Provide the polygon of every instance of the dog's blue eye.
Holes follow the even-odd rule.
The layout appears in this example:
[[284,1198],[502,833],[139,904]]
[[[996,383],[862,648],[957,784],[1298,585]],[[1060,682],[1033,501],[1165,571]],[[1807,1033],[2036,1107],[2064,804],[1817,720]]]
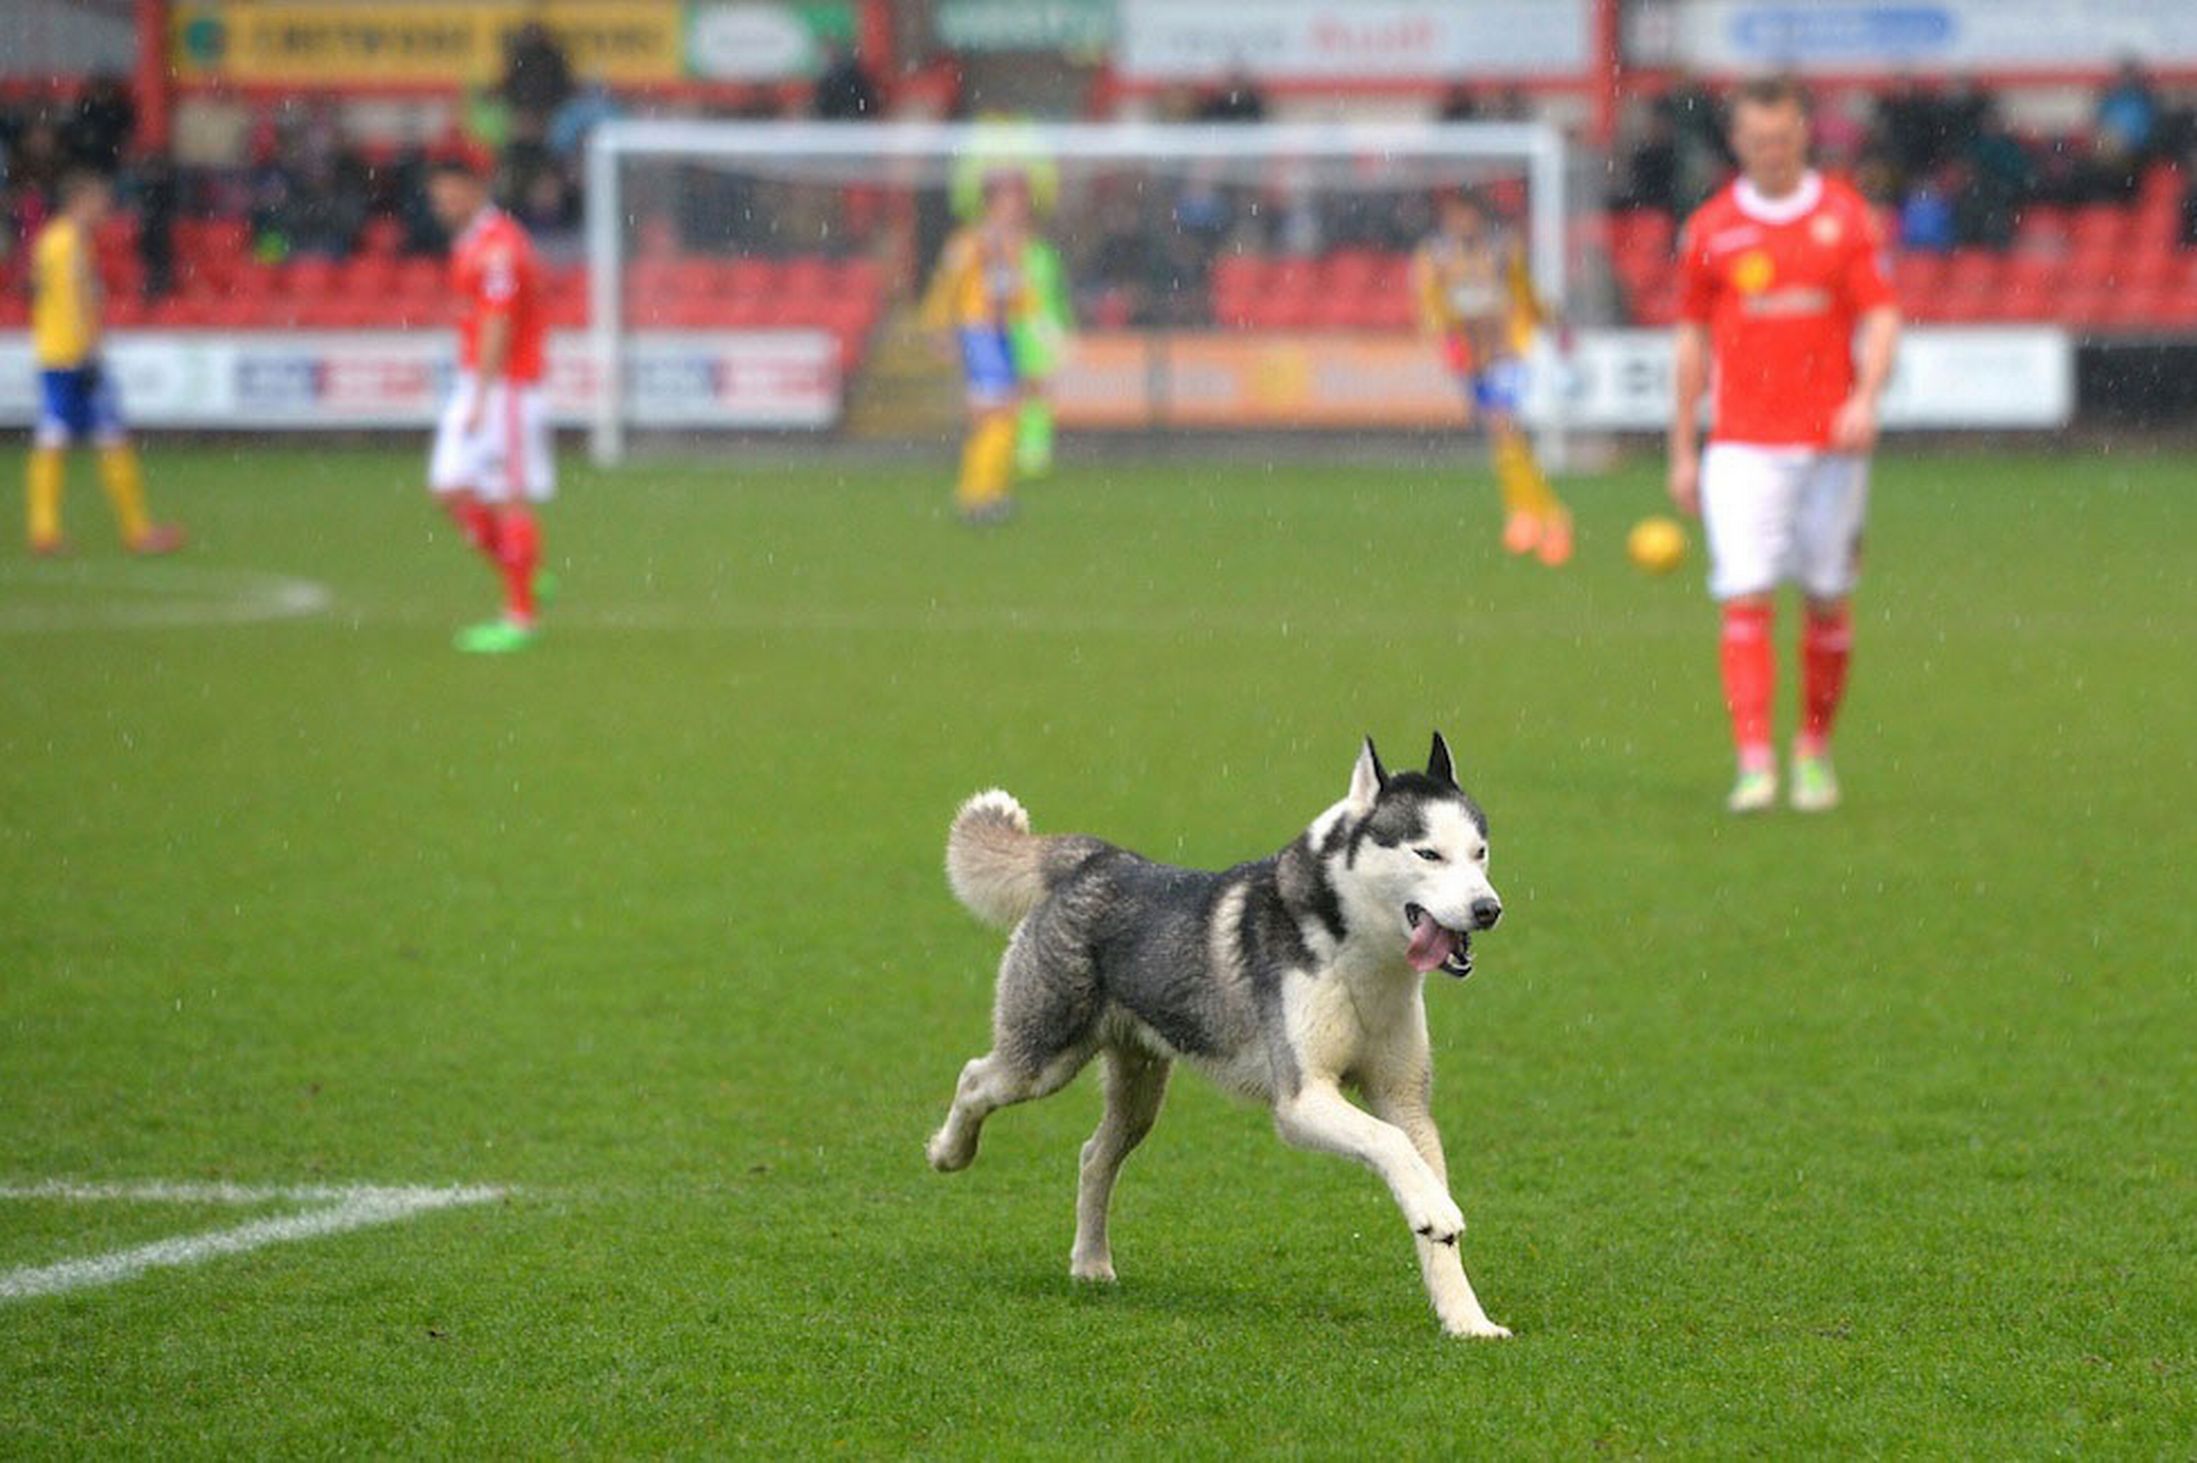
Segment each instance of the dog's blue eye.
[[1443,855],[1437,850],[1425,846],[1412,850],[1420,859],[1432,863],[1438,863],[1443,861]]

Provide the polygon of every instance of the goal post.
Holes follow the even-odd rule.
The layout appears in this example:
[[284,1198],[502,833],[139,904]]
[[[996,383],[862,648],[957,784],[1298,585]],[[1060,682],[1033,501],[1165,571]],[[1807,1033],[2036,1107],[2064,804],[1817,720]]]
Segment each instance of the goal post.
[[[1198,345],[1200,367],[1218,371],[1263,335],[1284,334],[1310,358],[1328,359],[1324,342],[1359,341],[1372,394],[1416,332],[1400,302],[1350,290],[1400,290],[1402,264],[1438,191],[1467,186],[1487,191],[1522,249],[1541,300],[1561,312],[1567,303],[1567,147],[1561,131],[1542,123],[1319,124],[840,123],[625,119],[600,124],[587,147],[584,236],[589,286],[590,446],[599,463],[625,460],[634,430],[674,419],[687,431],[797,424],[746,410],[734,392],[719,424],[703,401],[681,415],[658,389],[720,374],[781,381],[792,357],[749,358],[751,347],[824,341],[842,394],[875,375],[882,396],[895,372],[913,374],[883,343],[894,322],[906,323],[974,166],[1024,169],[1044,182],[1043,230],[1062,251],[1071,278],[1086,270],[1095,328],[1118,366],[1131,338],[1149,352]],[[1193,373],[1170,356],[1166,369],[1120,369],[1113,380],[1141,382],[1113,415],[1164,433],[1193,416],[1162,398]],[[1563,457],[1562,391],[1535,391],[1532,424],[1553,463]],[[682,340],[727,352],[716,368],[676,353]],[[829,433],[847,430],[837,409],[797,423]],[[1062,408],[1111,423],[1106,401]],[[1304,425],[1350,420],[1315,403]],[[1096,276],[1108,269],[1129,279],[1118,291]],[[1229,424],[1225,401],[1207,424]]]

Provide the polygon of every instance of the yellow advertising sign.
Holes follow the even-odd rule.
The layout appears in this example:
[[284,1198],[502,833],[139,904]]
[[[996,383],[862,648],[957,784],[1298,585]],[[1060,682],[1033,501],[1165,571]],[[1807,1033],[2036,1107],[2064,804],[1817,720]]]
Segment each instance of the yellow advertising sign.
[[1432,346],[1409,333],[1293,333],[1183,332],[1157,336],[1135,331],[1081,333],[1051,389],[1062,425],[1077,428],[1436,428],[1457,426],[1465,420],[1459,390]]
[[491,84],[502,74],[505,38],[525,21],[539,19],[557,36],[576,75],[622,85],[676,82],[684,75],[685,7],[677,0],[346,0],[306,4],[298,0],[184,0],[173,9],[171,53],[178,79],[252,85],[345,86]]

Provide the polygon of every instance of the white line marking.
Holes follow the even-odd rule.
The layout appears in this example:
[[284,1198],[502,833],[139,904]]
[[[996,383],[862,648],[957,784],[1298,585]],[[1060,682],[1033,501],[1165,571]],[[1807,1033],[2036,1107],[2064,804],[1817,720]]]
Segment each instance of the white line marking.
[[[106,564],[33,564],[0,569],[0,587],[67,594],[49,603],[0,603],[0,634],[33,634],[91,628],[160,628],[243,624],[310,616],[327,611],[334,599],[326,586],[310,580],[256,571],[175,564],[110,563]],[[102,596],[96,600],[76,596],[76,591]]]
[[257,1187],[186,1183],[78,1184],[58,1181],[37,1184],[0,1186],[0,1200],[43,1200],[65,1202],[167,1202],[243,1205],[277,1202],[304,1202],[326,1206],[249,1222],[238,1226],[168,1239],[87,1258],[0,1272],[0,1301],[35,1297],[124,1281],[152,1269],[191,1265],[223,1255],[407,1220],[435,1210],[486,1203],[505,1196],[508,1190],[488,1186],[434,1187],[322,1186]]

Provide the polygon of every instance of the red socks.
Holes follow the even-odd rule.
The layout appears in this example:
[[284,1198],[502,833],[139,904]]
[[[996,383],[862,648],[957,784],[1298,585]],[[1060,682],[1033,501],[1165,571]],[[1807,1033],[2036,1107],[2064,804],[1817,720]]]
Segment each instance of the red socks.
[[1775,659],[1771,636],[1773,609],[1768,605],[1730,604],[1724,606],[1720,656],[1724,689],[1735,744],[1742,767],[1767,768],[1773,760],[1771,740],[1771,702],[1775,685]]
[[[1775,611],[1766,605],[1730,604],[1724,606],[1720,654],[1723,683],[1735,746],[1742,767],[1765,768],[1772,764],[1771,705],[1775,688],[1776,668],[1772,634]],[[1802,714],[1796,749],[1803,755],[1820,755],[1826,748],[1843,695],[1852,644],[1850,611],[1843,606],[1828,613],[1806,610],[1801,636]]]
[[1803,692],[1802,723],[1799,738],[1800,751],[1808,755],[1819,755],[1827,744],[1842,697],[1851,651],[1852,638],[1850,612],[1844,606],[1825,615],[1812,609],[1807,612],[1802,635]]
[[494,559],[497,551],[497,522],[495,512],[475,497],[454,494],[443,498],[446,510],[474,549]]
[[501,512],[497,526],[495,558],[505,580],[507,617],[518,623],[531,623],[535,613],[534,578],[540,551],[538,523],[526,507],[510,507]]
[[534,578],[540,555],[539,527],[530,509],[522,505],[498,509],[469,495],[448,495],[443,501],[448,512],[471,546],[490,560],[505,582],[507,616],[518,623],[531,623],[535,613]]

